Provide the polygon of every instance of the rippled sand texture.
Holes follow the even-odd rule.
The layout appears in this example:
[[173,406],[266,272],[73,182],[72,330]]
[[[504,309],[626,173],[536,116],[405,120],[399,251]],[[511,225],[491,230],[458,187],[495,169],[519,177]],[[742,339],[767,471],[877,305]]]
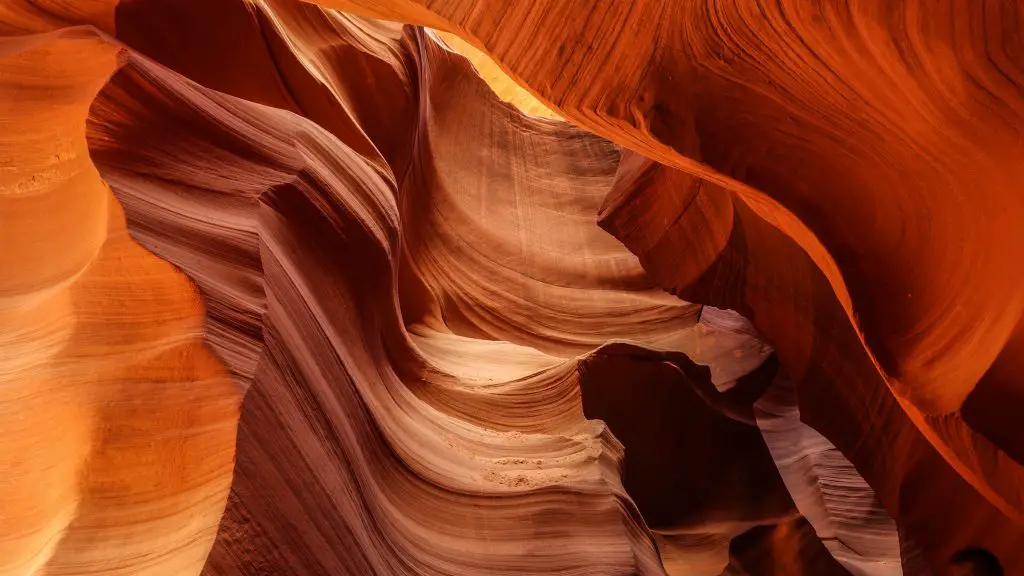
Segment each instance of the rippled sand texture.
[[1024,235],[1021,178],[1024,13],[1015,0],[798,2],[323,0],[317,5],[284,0],[7,0],[0,13],[0,575],[631,574],[941,576],[952,553],[970,544],[994,551],[1010,574],[1024,573],[1024,440],[1018,428]]

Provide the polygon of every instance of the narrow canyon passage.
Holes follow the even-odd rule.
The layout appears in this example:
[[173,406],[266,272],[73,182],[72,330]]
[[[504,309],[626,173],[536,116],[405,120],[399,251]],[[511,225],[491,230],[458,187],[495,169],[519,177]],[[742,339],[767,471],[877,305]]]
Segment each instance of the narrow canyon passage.
[[0,575],[659,574],[696,576],[917,576],[1024,572],[1024,477],[1014,416],[1018,398],[1015,348],[1023,298],[1015,265],[1024,243],[1014,222],[1024,212],[1016,182],[1022,88],[1017,5],[854,1],[845,12],[826,2],[817,13],[800,3],[360,0],[12,0],[0,9],[0,486]]

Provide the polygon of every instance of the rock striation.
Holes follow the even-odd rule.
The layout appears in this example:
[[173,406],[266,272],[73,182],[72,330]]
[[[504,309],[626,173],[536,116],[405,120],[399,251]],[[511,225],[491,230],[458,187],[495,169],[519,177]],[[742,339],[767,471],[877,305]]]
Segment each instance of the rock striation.
[[1019,374],[1024,199],[1017,191],[1024,91],[1023,12],[1016,1],[709,2],[340,0],[11,0],[0,8],[0,544],[0,575],[583,574],[922,576],[946,574],[956,551],[979,546],[994,554],[1007,574],[1024,573],[1024,444],[1015,424]]

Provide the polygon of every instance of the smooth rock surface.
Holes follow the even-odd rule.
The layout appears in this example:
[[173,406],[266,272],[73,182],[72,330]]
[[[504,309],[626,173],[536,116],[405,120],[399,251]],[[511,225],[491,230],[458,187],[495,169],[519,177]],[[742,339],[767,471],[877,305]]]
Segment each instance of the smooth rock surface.
[[1024,201],[1020,192],[1024,86],[1024,13],[1017,0],[827,2],[516,0],[9,0],[0,7],[0,483],[0,575],[636,574],[925,576],[946,574],[954,551],[975,545],[993,552],[1009,575],[1024,572],[1024,439],[1019,430]]

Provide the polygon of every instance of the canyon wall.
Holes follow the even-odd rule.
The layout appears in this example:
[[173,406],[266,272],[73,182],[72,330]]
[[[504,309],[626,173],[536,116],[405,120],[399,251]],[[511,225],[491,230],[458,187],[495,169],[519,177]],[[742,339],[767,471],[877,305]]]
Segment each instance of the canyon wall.
[[955,551],[977,546],[992,552],[1009,575],[1024,571],[1024,445],[1017,425],[1024,201],[1020,193],[1024,14],[1016,1],[697,2],[342,0],[14,0],[0,7],[0,480],[0,574],[666,574],[918,576],[946,574]]

